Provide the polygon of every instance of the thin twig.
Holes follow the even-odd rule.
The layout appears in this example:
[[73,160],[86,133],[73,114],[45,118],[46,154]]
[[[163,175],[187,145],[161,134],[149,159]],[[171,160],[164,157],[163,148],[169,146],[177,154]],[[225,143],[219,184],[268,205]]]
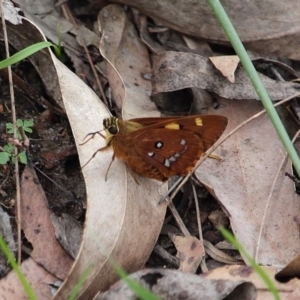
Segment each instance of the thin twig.
[[170,203],[168,207],[173,215],[175,220],[177,223],[180,229],[184,236],[191,236],[191,235],[183,222],[174,205],[172,204],[174,203]]
[[[21,214],[20,191],[19,169],[18,154],[18,148],[14,145],[15,166],[16,193],[17,213],[17,228],[18,250],[18,256],[17,258],[18,264],[21,264]],[[11,66],[8,66],[8,75],[10,90],[11,103],[12,119],[14,131],[14,138],[16,141],[17,137],[16,112],[15,104],[14,89],[13,84]],[[4,39],[5,43],[6,57],[9,58],[10,56],[9,50],[9,46],[7,32],[5,20],[5,14],[3,8],[3,1],[1,0],[1,11],[3,31]]]
[[[199,206],[198,199],[195,186],[193,182],[192,181],[192,186],[195,203],[196,210],[197,222],[198,224],[199,238],[202,244],[203,244],[202,226],[201,225],[200,211]],[[208,270],[205,259],[205,255],[204,255],[201,261],[201,262],[200,266],[203,273],[207,272]],[[205,252],[205,248],[203,245],[204,250]]]
[[201,225],[200,212],[199,206],[198,199],[195,186],[193,182],[192,184],[192,188],[195,202],[196,212],[198,226],[199,236],[200,241],[203,242],[202,227]]

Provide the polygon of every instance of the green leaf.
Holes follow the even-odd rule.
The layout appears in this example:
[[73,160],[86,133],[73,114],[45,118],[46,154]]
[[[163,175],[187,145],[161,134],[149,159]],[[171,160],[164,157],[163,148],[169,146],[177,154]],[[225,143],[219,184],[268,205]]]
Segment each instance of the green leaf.
[[6,125],[7,133],[12,134],[13,134],[13,124],[11,123],[6,123]]
[[23,120],[19,119],[17,119],[16,122],[17,127],[23,127],[24,125]]
[[29,127],[33,127],[34,123],[33,120],[24,120],[24,127],[28,127],[29,129]]
[[0,152],[0,165],[3,165],[7,163],[10,159],[10,154],[6,152]]
[[8,143],[9,144],[4,145],[4,147],[3,147],[6,152],[11,155],[13,153],[14,147],[12,144]]
[[21,163],[26,164],[27,164],[27,158],[26,151],[23,151],[19,153],[18,156]]
[[31,128],[34,125],[33,120],[24,120],[24,124],[23,125],[24,131],[29,132],[27,133],[31,133],[33,132]]
[[25,132],[32,133],[33,132],[31,128],[27,127],[24,126],[23,128]]

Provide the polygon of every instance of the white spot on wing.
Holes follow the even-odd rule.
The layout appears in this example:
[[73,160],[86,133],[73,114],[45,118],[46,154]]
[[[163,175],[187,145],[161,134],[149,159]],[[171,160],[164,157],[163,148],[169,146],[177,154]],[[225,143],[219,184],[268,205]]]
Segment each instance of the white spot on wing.
[[159,149],[162,148],[163,144],[162,142],[161,142],[157,142],[155,146],[157,146],[155,147]]
[[166,158],[164,164],[168,169],[170,166],[171,165],[169,160],[167,159]]

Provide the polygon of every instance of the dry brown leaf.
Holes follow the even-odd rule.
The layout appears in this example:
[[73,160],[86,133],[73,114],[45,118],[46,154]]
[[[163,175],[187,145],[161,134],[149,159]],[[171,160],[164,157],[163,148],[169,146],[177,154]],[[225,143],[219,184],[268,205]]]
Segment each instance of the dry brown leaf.
[[[203,276],[208,279],[237,281],[244,280],[250,282],[254,284],[257,290],[257,300],[273,300],[274,298],[273,294],[267,289],[266,285],[259,275],[251,267],[245,266],[233,266],[226,266],[214,269],[200,276]],[[277,288],[279,292],[280,296],[282,300],[295,300],[300,298],[300,281],[296,279],[286,284],[282,284],[276,281],[274,277],[276,270],[274,267],[263,266],[265,267],[262,267],[264,271],[273,282]]]
[[134,117],[155,116],[160,115],[150,98],[152,91],[152,86],[151,81],[146,79],[145,75],[151,74],[150,58],[147,49],[140,40],[136,31],[133,25],[128,19],[122,7],[118,5],[108,5],[99,12],[98,21],[102,36],[100,44],[100,51],[107,62],[107,75],[114,97],[115,102],[120,110],[122,109],[122,115],[124,119],[129,119]]
[[[51,292],[52,286],[59,280],[54,276],[48,272],[41,266],[35,262],[31,257],[26,260],[19,266],[22,272],[33,289],[36,299],[41,300],[49,300],[54,296]],[[7,276],[0,281],[0,299],[8,299],[27,300],[28,296],[25,291],[18,277],[14,271],[11,271]]]
[[211,62],[212,62],[216,69],[218,69],[223,75],[225,77],[232,83],[236,82],[235,81],[235,78],[234,74],[240,61],[239,57],[237,56],[217,56],[215,57],[211,57],[209,58]]
[[[287,163],[281,172],[273,190],[272,186],[285,152],[281,143],[267,115],[263,115],[242,128],[218,148],[215,154],[222,158],[222,162],[211,159],[205,161],[196,172],[198,178],[220,201],[230,219],[232,229],[235,236],[238,240],[247,250],[250,255],[256,258],[258,262],[264,265],[283,266],[290,262],[298,251],[300,242],[299,229],[295,221],[300,207],[299,196],[295,194],[292,181],[284,175],[285,171],[291,171],[291,162]],[[230,131],[238,125],[261,110],[261,104],[256,101],[235,101],[223,100],[222,107],[214,112],[228,117],[229,123],[225,133]],[[291,129],[294,127],[290,119],[286,126]],[[263,230],[260,242],[259,236],[261,225]],[[270,204],[267,203],[270,196]],[[285,116],[282,111],[281,116]]]
[[[258,99],[257,93],[253,87],[250,80],[242,67],[238,68],[235,74],[235,83],[231,84],[221,75],[219,71],[214,68],[207,58],[198,55],[187,53],[182,53],[169,51],[164,54],[159,56],[155,56],[153,64],[153,93],[167,92],[190,87],[196,87],[201,89],[205,89],[227,99]],[[279,82],[271,79],[259,73],[259,75],[272,100],[280,100],[288,97],[298,92],[300,85],[295,83],[283,82]]]
[[195,237],[189,236],[183,237],[178,235],[168,234],[174,244],[177,250],[176,258],[177,256],[180,261],[180,266],[179,270],[185,272],[191,273],[195,273],[200,264],[201,261],[205,254],[205,251],[202,243]]
[[[278,56],[299,59],[300,55],[298,43],[299,39],[300,25],[299,19],[300,8],[300,4],[298,0],[281,1],[268,0],[263,2],[258,0],[254,1],[226,0],[222,4],[243,42],[247,42],[246,47],[249,50],[264,53],[268,55],[272,53]],[[159,0],[147,1],[147,4],[138,0],[117,0],[116,2],[122,3],[136,8],[141,12],[151,17],[159,23],[184,33],[214,42],[229,44],[224,32],[208,3],[204,1],[198,1],[196,2],[192,0],[180,1]]]
[[15,25],[23,23],[22,22],[21,17],[19,14],[20,9],[15,7],[11,1],[4,1],[2,8],[4,10],[0,13],[4,15],[5,20]]
[[23,230],[27,239],[32,245],[33,249],[30,255],[35,261],[57,277],[64,280],[67,276],[73,263],[73,260],[62,247],[55,237],[54,227],[51,221],[50,212],[47,206],[47,200],[44,192],[39,182],[34,169],[29,163],[24,169],[21,180],[21,216],[21,227]]
[[80,247],[83,231],[82,224],[70,215],[68,214],[62,213],[60,217],[53,214],[52,213],[51,218],[52,222],[55,229],[55,233],[56,237],[67,252],[75,259],[78,254]]
[[[228,299],[245,299],[252,300],[256,299],[256,292],[253,284],[247,282],[243,279],[238,281],[226,280],[207,280],[205,277],[183,272],[165,269],[146,270],[146,269],[130,275],[131,279],[150,290],[153,293],[163,299],[177,299],[200,300],[207,300],[211,299],[215,300]],[[127,283],[120,281],[112,286],[110,290],[98,296],[95,300],[118,300],[116,299],[132,300],[136,299],[136,294],[129,288]]]
[[[299,31],[299,10],[300,6],[299,2],[295,0],[291,0],[287,2],[273,1],[267,1],[261,2],[257,0],[255,1],[224,1],[222,3],[243,41],[251,41],[261,39],[281,36],[285,33],[289,33]],[[137,0],[117,0],[117,2],[132,6],[136,8],[146,15],[151,17],[166,26],[191,35],[214,40],[219,40],[228,41],[211,9],[206,2],[196,2],[192,0],[188,0],[183,2],[171,2],[167,0],[162,1],[154,0],[150,2],[144,3]],[[288,23],[283,16],[289,16]]]
[[[148,29],[148,19],[145,15],[141,15],[137,12],[136,14],[139,16],[137,16],[139,23],[138,21],[140,35],[143,42],[152,52],[156,54],[160,54],[165,52],[165,48],[157,42],[151,37],[150,37]],[[133,10],[134,12],[137,10]]]
[[[13,231],[9,214],[2,209],[2,207],[0,207],[0,234],[2,238],[6,243],[9,250],[12,254],[16,253],[17,248],[15,239]],[[9,263],[5,254],[1,251],[0,256],[0,273],[2,277],[6,275],[11,269],[11,267]],[[3,195],[2,192],[1,195]],[[0,190],[1,192],[1,187]]]

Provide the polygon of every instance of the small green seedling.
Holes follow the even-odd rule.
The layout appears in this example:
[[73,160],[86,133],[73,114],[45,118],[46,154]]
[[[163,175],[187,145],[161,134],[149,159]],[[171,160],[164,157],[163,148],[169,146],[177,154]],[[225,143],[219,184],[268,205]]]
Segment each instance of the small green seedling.
[[[17,146],[20,150],[20,151],[17,156],[20,162],[27,165],[27,161],[26,150],[23,150],[25,147],[23,143],[22,144],[22,139],[24,140],[24,138],[22,138],[21,130],[25,133],[25,132],[30,133],[32,133],[32,128],[34,124],[32,120],[23,120],[19,119],[16,121],[17,127],[17,133],[18,139],[21,141],[12,141],[12,137],[8,139],[8,143],[2,147],[0,147],[0,165],[3,165],[11,161],[15,164],[14,147]],[[13,134],[14,130],[13,125],[12,123],[7,123],[6,125],[7,133],[9,134]]]
[[[32,133],[32,128],[34,124],[32,120],[24,120],[18,119],[16,122],[17,128],[21,128],[22,127],[24,131],[28,133]],[[14,128],[12,123],[6,123],[6,125],[7,133],[12,134],[14,133]],[[22,138],[20,131],[18,129],[17,134],[19,139],[23,139]]]
[[[13,144],[8,143],[3,147],[4,148],[0,147],[0,150],[2,150],[0,153],[0,165],[3,165],[7,163],[11,160],[14,164],[15,163],[14,148]],[[18,155],[19,161],[24,164],[27,164],[27,159],[26,152],[25,150],[18,153]]]

